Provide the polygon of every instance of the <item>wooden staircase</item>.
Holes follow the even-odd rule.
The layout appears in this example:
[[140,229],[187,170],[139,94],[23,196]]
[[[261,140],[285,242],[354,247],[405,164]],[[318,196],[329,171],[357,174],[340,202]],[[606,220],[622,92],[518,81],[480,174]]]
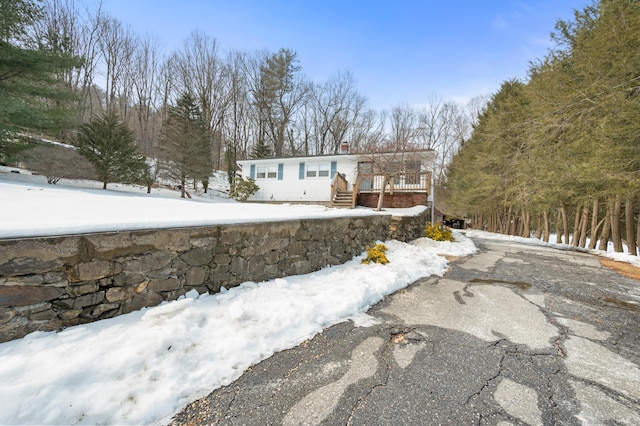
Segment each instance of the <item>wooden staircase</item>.
[[334,208],[353,208],[353,192],[351,191],[337,190],[331,204]]
[[349,186],[344,174],[337,172],[331,183],[331,193],[329,206],[339,208],[354,208],[356,205],[356,199],[358,194],[357,189],[359,186],[359,177],[356,178],[356,182],[353,186],[353,190],[348,190]]

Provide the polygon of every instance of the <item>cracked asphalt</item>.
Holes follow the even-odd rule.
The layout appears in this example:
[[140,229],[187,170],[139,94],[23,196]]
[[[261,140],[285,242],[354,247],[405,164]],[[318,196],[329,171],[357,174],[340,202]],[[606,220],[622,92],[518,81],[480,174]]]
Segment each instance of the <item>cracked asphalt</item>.
[[596,257],[583,253],[502,241],[474,239],[480,253],[451,263],[452,269],[443,277],[427,277],[384,299],[368,312],[375,324],[359,327],[350,321],[336,325],[297,347],[278,353],[248,370],[240,379],[191,404],[174,417],[172,424],[259,425],[635,425],[640,425],[640,281],[622,276],[602,266]]

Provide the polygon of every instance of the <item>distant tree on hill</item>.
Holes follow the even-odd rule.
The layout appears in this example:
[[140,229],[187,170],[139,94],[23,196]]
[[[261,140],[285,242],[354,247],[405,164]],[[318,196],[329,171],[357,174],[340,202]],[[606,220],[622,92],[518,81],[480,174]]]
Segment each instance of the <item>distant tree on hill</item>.
[[162,164],[162,174],[169,179],[179,182],[181,189],[181,197],[184,198],[186,183],[190,179],[203,181],[204,185],[208,186],[208,179],[213,171],[210,146],[205,124],[200,110],[191,94],[186,92],[178,100],[176,106],[169,111],[169,117],[163,130],[159,152],[159,158]]
[[94,166],[99,179],[103,182],[103,189],[107,189],[107,184],[111,182],[132,183],[141,181],[147,167],[144,157],[138,152],[132,131],[121,121],[115,111],[110,111],[103,116],[83,125],[75,140],[78,151],[90,161]]
[[251,158],[258,159],[265,158],[269,158],[273,157],[273,152],[268,144],[263,140],[259,140],[253,148],[251,154]]
[[253,91],[254,100],[259,120],[259,128],[258,141],[270,141],[273,146],[273,151],[276,157],[282,157],[285,153],[287,132],[297,111],[305,101],[310,89],[309,85],[305,83],[300,73],[301,69],[296,52],[288,49],[280,49],[279,51],[266,57],[260,67],[259,81]]

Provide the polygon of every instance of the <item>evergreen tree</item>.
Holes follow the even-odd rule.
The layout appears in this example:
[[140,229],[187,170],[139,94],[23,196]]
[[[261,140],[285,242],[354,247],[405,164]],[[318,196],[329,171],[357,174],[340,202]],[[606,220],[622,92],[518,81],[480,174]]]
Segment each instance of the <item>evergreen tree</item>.
[[24,133],[35,132],[54,135],[67,127],[71,102],[76,96],[66,88],[58,76],[63,72],[81,64],[80,59],[56,52],[49,48],[44,40],[34,39],[33,24],[42,17],[42,8],[35,0],[0,0],[0,162],[10,162],[24,146],[25,140]]
[[[530,67],[529,81],[518,88],[503,85],[479,118],[470,139],[464,143],[450,168],[447,185],[458,213],[473,215],[476,223],[484,223],[489,230],[513,232],[513,223],[521,218],[525,222],[529,212],[539,216],[547,235],[552,209],[557,210],[556,231],[563,231],[565,244],[573,231],[573,244],[584,246],[589,232],[593,248],[598,237],[602,248],[611,237],[617,250],[622,250],[621,231],[624,222],[628,247],[634,252],[633,239],[640,241],[640,224],[635,226],[640,195],[640,67],[640,1],[600,0],[575,13],[573,21],[558,21],[553,38],[557,46],[547,57]],[[626,217],[620,217],[623,203]],[[569,215],[574,216],[573,227],[569,222]]]
[[115,112],[111,111],[99,118],[94,119],[82,126],[75,140],[78,151],[94,165],[97,175],[103,184],[103,189],[107,189],[107,184],[111,182],[132,183],[141,181],[147,166],[144,157],[140,155],[135,145],[135,140],[132,132],[119,118]]
[[163,130],[160,149],[160,159],[162,163],[163,174],[168,178],[179,182],[181,189],[181,197],[185,198],[186,184],[189,179],[198,180],[204,180],[209,178],[213,171],[213,165],[211,157],[211,151],[205,123],[200,110],[196,104],[195,100],[190,93],[184,93],[177,102],[175,107],[171,108],[167,122]]
[[302,80],[300,74],[301,68],[298,64],[297,54],[293,51],[288,49],[281,49],[276,53],[268,56],[260,67],[260,78],[258,88],[254,94],[259,121],[259,130],[258,139],[260,144],[270,140],[275,156],[280,157],[285,155],[286,134],[295,113],[299,109],[310,88]]
[[269,158],[273,157],[273,153],[270,146],[262,139],[253,147],[251,154],[251,158],[256,159]]

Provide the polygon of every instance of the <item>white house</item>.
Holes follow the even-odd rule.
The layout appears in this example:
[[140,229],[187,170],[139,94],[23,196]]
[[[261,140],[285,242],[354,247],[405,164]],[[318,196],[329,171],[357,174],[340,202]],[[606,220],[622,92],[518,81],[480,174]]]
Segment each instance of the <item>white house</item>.
[[[364,154],[347,154],[282,158],[254,159],[238,161],[243,178],[253,178],[260,189],[247,201],[303,203],[325,204],[330,206],[353,207],[357,205],[376,207],[382,183],[386,180],[384,200],[384,207],[409,207],[417,205],[427,205],[434,201],[431,193],[432,181],[432,169],[434,154],[432,150],[419,150],[402,153]],[[382,170],[392,170],[388,174]]]

